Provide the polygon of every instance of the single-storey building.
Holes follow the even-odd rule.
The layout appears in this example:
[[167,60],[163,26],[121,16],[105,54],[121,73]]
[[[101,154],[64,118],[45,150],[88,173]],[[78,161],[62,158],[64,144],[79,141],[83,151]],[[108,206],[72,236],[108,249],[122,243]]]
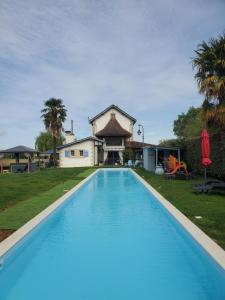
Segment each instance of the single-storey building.
[[102,149],[103,141],[94,137],[89,137],[82,139],[78,140],[74,140],[74,141],[61,146],[57,148],[59,153],[59,166],[62,167],[75,167],[92,166],[97,165],[100,163],[99,158],[100,157],[99,153]]
[[157,168],[161,168],[160,167],[164,168],[170,154],[177,158],[177,159],[180,163],[180,148],[176,147],[166,147],[154,145],[144,147],[143,151],[144,161],[143,165],[145,169],[151,171],[155,172]]

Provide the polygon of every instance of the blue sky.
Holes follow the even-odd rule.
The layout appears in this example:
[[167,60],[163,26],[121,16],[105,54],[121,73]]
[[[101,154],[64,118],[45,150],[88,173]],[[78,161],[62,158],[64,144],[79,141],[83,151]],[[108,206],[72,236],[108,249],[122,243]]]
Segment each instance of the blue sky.
[[198,93],[196,83],[193,78],[191,59],[198,43],[222,33],[225,28],[225,0],[154,0],[141,1],[127,0],[100,1],[74,0],[61,1],[57,0],[32,0],[28,1],[8,0],[0,0],[0,70],[1,74],[0,87],[0,150],[17,145],[34,146],[34,141],[39,132],[44,130],[40,114],[44,101],[51,97],[62,98],[68,110],[68,118],[64,128],[70,128],[70,119],[74,120],[76,137],[80,138],[91,135],[88,116],[92,117],[110,104],[117,104],[144,125],[146,142],[156,143],[161,139],[173,137],[172,124],[178,114],[188,109],[190,105],[199,106],[203,98]]

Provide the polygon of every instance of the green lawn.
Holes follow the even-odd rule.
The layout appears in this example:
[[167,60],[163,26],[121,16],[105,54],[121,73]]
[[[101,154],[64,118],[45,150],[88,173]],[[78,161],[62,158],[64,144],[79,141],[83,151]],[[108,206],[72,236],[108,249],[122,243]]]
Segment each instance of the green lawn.
[[73,187],[93,172],[96,168],[73,168],[63,169],[48,169],[33,173],[27,174],[4,174],[0,175],[0,229],[17,229],[52,203],[66,192],[65,190],[71,189]]
[[[149,172],[142,169],[136,169],[135,171],[141,176],[149,183],[169,201],[182,212],[192,221],[198,226],[221,246],[225,249],[225,195],[218,195],[194,194],[192,191],[192,185],[197,182],[201,182],[204,180],[168,180],[163,177]],[[196,219],[195,216],[202,216],[202,219]]]

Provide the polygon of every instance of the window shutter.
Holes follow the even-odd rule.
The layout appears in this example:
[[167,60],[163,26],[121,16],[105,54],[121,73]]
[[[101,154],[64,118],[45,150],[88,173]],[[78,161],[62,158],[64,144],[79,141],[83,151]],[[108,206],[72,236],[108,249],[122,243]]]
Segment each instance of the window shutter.
[[89,151],[87,150],[83,150],[83,155],[84,157],[88,157],[89,155]]
[[66,150],[65,151],[65,157],[70,157],[70,151]]

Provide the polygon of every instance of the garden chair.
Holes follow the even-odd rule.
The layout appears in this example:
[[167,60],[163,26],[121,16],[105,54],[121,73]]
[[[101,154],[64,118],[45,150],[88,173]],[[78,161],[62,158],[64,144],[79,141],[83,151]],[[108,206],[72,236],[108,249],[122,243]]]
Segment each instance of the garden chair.
[[207,182],[201,184],[197,184],[193,185],[193,191],[196,193],[205,193],[209,194],[214,193],[224,194],[225,192],[225,182],[220,180],[214,179],[213,179],[206,181]]

